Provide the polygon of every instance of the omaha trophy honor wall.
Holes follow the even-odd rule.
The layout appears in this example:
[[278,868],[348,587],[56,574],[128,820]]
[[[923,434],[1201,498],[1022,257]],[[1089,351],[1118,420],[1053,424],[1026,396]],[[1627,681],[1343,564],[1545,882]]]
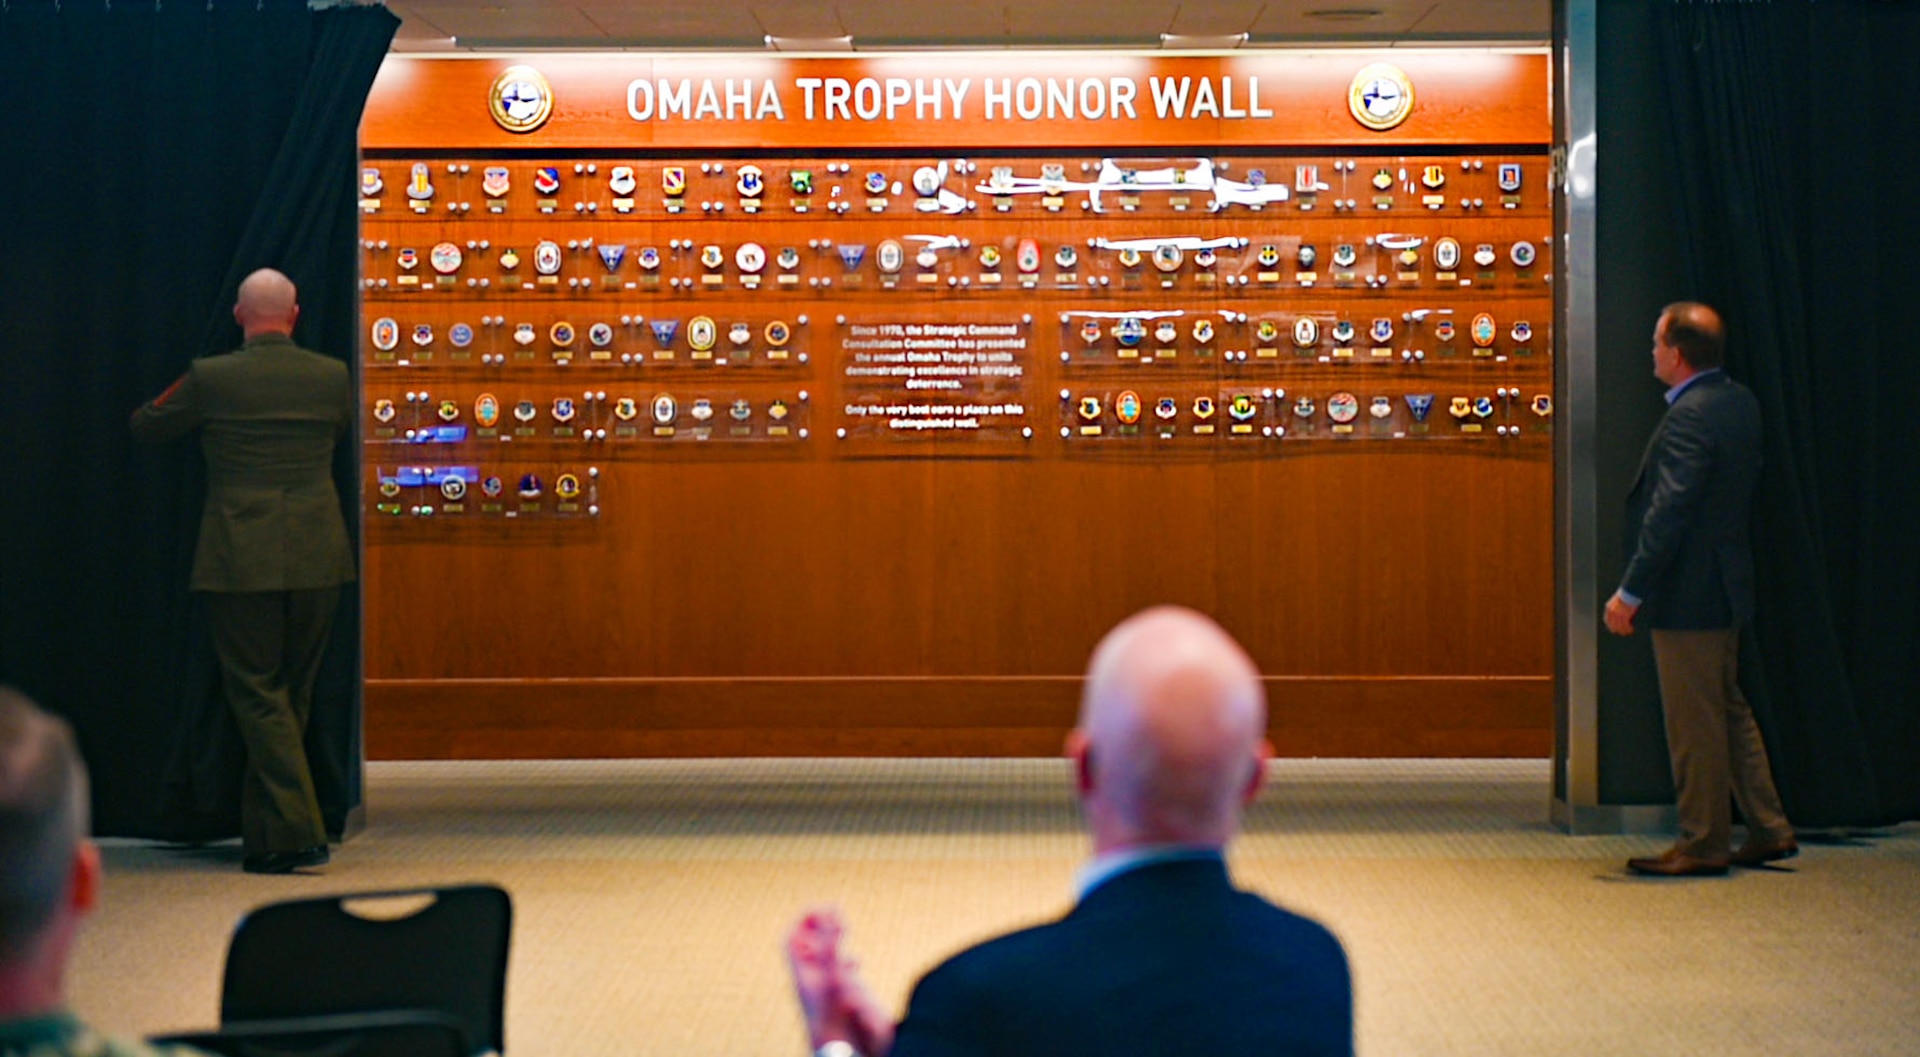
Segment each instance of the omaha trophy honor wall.
[[361,181],[368,740],[374,756],[1052,753],[1072,717],[1076,673],[1099,632],[1139,605],[1171,600],[1212,612],[1244,640],[1269,679],[1283,753],[1525,756],[1547,751],[1551,710],[1550,549],[1553,217],[1543,56],[1396,52],[1389,64],[1358,54],[1258,58],[1098,56],[796,60],[602,56],[390,61],[368,107]]

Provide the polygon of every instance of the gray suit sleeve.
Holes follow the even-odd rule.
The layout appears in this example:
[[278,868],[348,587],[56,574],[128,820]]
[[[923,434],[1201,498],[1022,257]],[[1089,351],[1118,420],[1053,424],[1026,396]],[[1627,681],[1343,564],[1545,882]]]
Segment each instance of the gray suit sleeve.
[[1645,600],[1681,547],[1707,485],[1714,458],[1714,444],[1704,415],[1695,407],[1677,406],[1666,426],[1660,447],[1648,469],[1653,489],[1648,508],[1639,529],[1636,548],[1621,579],[1621,587],[1630,594]]

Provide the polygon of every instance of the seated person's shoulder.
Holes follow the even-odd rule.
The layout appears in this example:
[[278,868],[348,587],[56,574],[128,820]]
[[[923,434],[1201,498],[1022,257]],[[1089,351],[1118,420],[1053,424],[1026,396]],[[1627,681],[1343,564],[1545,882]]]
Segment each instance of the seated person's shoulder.
[[1336,952],[1343,950],[1339,940],[1327,927],[1317,920],[1275,904],[1252,892],[1237,891],[1238,905],[1242,913],[1273,931],[1285,934],[1299,944],[1324,946]]
[[1018,930],[985,940],[954,954],[927,972],[922,983],[942,987],[992,986],[1005,984],[1010,973],[1022,971],[1044,971],[1058,959],[1069,954],[1072,943],[1062,922],[1056,921]]
[[170,1044],[157,1045],[135,1040],[116,1040],[124,1049],[110,1050],[102,1057],[207,1057],[206,1051],[182,1045]]
[[66,1047],[45,1051],[54,1057],[204,1057],[204,1051],[176,1044],[154,1044],[135,1038],[103,1034],[83,1025],[69,1040]]

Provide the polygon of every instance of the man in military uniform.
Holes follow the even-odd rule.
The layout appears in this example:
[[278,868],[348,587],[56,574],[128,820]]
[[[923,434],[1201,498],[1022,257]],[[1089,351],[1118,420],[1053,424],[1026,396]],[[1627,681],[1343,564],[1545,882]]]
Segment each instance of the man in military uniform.
[[65,974],[83,917],[95,907],[102,879],[100,852],[89,839],[88,781],[69,726],[11,689],[0,687],[0,1057],[30,1054],[34,1057],[158,1057],[198,1052],[104,1037],[87,1028],[66,1008]]
[[189,589],[204,593],[215,648],[222,666],[224,692],[246,746],[247,763],[242,802],[244,868],[251,873],[284,873],[329,861],[326,836],[303,746],[315,680],[343,583],[354,578],[353,560],[331,470],[335,443],[346,433],[355,410],[346,364],[298,347],[290,337],[299,313],[294,283],[277,271],[262,269],[244,279],[233,312],[246,337],[240,350],[193,361],[182,378],[132,415],[135,438],[161,442],[200,427],[209,483]]

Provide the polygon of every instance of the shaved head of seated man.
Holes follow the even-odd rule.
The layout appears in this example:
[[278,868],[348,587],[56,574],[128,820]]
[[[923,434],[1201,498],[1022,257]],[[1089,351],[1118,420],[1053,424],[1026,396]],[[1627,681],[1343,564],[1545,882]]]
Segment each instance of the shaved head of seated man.
[[43,711],[16,691],[0,685],[0,1054],[30,1053],[36,1057],[146,1057],[197,1052],[175,1047],[156,1048],[132,1041],[100,1037],[82,1025],[66,1008],[66,972],[83,918],[95,907],[102,879],[100,853],[89,839],[88,778],[67,723]]
[[1058,921],[992,939],[949,958],[921,979],[898,1026],[880,1009],[842,948],[843,924],[832,910],[808,912],[788,937],[789,961],[811,1043],[822,1057],[1019,1054],[1352,1054],[1351,982],[1343,948],[1327,928],[1232,886],[1222,855],[1258,789],[1269,757],[1263,684],[1251,659],[1227,633],[1196,611],[1163,606],[1145,611],[1114,627],[1095,650],[1087,675],[1078,725],[1066,742],[1094,854],[1078,876],[1078,904]]

